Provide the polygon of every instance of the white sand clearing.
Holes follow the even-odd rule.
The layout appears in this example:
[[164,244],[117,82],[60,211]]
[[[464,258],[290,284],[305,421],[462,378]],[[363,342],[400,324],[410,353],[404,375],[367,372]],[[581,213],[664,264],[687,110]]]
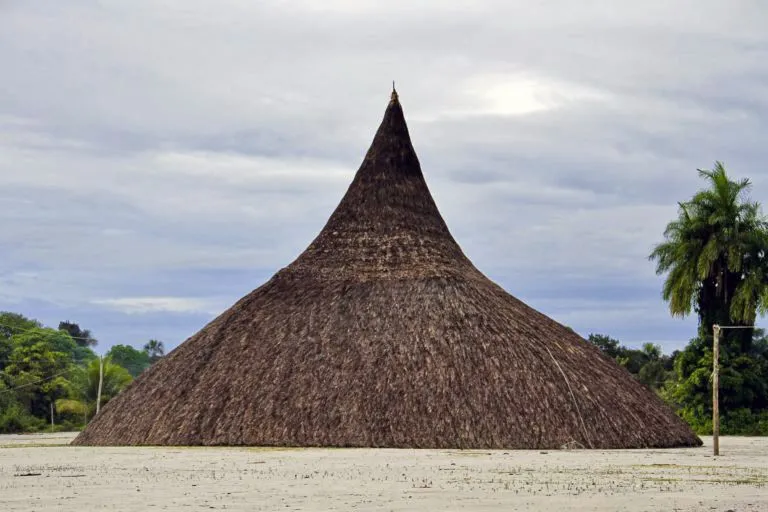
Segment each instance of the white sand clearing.
[[666,450],[588,451],[476,451],[424,450],[218,448],[98,448],[66,446],[72,434],[45,434],[26,436],[0,436],[0,511],[82,511],[221,510],[240,511],[317,510],[399,510],[416,511],[447,510],[498,511],[522,510],[556,512],[562,510],[605,511],[768,511],[768,438],[723,438],[720,457],[711,457],[711,438],[700,448]]

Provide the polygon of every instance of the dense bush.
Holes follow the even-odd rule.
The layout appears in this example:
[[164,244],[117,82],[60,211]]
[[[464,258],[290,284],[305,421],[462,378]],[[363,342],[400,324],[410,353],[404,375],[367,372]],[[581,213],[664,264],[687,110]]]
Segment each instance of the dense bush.
[[24,432],[34,432],[39,430],[45,425],[45,421],[30,414],[28,410],[19,402],[8,388],[0,381],[0,434]]

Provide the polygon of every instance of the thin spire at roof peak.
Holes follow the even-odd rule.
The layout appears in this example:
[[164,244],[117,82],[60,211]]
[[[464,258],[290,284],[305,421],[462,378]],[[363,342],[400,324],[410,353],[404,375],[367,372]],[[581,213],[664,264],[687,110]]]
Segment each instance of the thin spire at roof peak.
[[393,84],[391,96],[391,102],[396,103],[398,102],[398,94],[395,87],[395,82],[393,79]]

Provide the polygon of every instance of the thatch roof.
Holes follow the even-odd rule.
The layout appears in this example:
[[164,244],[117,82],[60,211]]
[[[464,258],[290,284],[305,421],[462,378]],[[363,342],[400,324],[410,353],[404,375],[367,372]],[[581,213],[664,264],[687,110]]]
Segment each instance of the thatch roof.
[[513,297],[478,271],[453,239],[430,194],[410,139],[401,105],[394,93],[375,138],[346,194],[319,235],[293,263],[231,307],[138,378],[127,390],[107,404],[74,443],[87,445],[259,445],[469,448],[558,448],[567,444],[598,448],[668,447],[699,445],[701,440],[651,391],[634,380],[630,374],[570,330]]

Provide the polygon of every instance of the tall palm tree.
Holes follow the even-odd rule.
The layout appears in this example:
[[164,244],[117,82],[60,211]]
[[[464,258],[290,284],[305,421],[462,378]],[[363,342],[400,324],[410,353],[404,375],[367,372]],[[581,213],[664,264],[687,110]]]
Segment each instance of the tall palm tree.
[[757,312],[764,312],[768,303],[768,284],[766,268],[766,253],[768,249],[768,225],[761,213],[759,203],[751,201],[745,197],[751,185],[749,180],[731,181],[721,161],[716,163],[713,170],[699,170],[699,175],[708,181],[709,187],[696,193],[691,200],[680,204],[678,218],[668,224],[664,234],[666,240],[655,247],[650,256],[657,264],[657,274],[667,274],[662,294],[674,316],[686,316],[694,309],[698,314],[702,331],[708,331],[713,323],[750,325],[754,322]]
[[143,349],[148,355],[151,363],[153,364],[163,357],[165,351],[163,342],[153,339],[152,339],[144,345]]

